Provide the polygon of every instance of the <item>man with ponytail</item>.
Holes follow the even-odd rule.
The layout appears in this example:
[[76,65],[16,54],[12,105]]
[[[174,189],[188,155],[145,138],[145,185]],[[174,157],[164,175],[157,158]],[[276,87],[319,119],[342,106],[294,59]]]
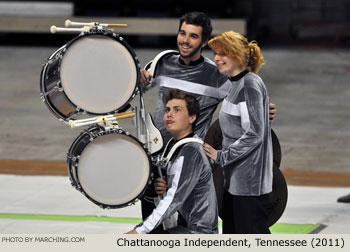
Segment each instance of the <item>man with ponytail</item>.
[[269,100],[264,82],[257,74],[260,68],[264,63],[264,58],[256,42],[250,42],[242,35],[232,31],[222,33],[209,41],[208,45],[215,53],[214,62],[221,73],[228,75],[231,85],[227,95],[223,102],[219,117],[220,125],[223,137],[222,150],[216,150],[205,142],[203,146],[206,153],[210,158],[223,167],[225,181],[223,201],[223,233],[270,233],[267,222],[268,218],[267,211],[268,197],[272,190],[272,152],[271,131],[269,119]]

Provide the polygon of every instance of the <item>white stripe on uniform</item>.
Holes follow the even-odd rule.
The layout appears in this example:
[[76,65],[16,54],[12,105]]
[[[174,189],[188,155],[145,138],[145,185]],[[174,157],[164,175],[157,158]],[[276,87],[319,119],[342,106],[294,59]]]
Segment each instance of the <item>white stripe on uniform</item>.
[[168,169],[168,175],[170,175],[174,174],[174,176],[171,184],[171,188],[169,188],[167,192],[165,197],[160,201],[158,206],[154,209],[151,215],[143,222],[142,226],[136,228],[136,230],[139,234],[143,234],[148,233],[154,229],[161,219],[162,217],[168,209],[174,198],[175,194],[177,190],[180,177],[183,165],[184,157],[182,156],[178,158],[174,164],[169,164],[171,165]]

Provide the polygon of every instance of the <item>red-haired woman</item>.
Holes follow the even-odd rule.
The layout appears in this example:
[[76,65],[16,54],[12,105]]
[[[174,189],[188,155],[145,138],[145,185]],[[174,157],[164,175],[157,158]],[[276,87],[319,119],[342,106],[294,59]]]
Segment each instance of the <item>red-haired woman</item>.
[[225,32],[210,40],[208,44],[215,54],[214,61],[220,72],[229,76],[232,84],[222,105],[219,117],[219,121],[223,136],[222,150],[216,150],[206,143],[202,146],[209,157],[222,166],[225,179],[223,201],[223,233],[270,233],[267,222],[267,211],[268,197],[272,190],[272,167],[273,163],[272,154],[271,131],[269,119],[269,98],[263,81],[257,74],[260,67],[265,61],[256,42],[250,42],[242,35],[233,31]]

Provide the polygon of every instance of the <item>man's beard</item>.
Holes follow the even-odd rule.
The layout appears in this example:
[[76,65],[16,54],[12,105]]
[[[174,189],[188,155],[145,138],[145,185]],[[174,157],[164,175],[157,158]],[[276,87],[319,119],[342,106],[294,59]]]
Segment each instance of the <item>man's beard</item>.
[[201,44],[190,53],[191,54],[185,55],[181,55],[181,51],[179,47],[179,43],[178,45],[178,49],[180,53],[180,56],[183,58],[190,58],[194,56],[200,49],[201,51],[201,46],[202,46]]

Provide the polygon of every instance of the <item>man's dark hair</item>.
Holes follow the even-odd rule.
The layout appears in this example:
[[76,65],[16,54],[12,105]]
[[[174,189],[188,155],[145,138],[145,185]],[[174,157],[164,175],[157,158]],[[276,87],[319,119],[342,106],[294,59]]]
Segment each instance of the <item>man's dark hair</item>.
[[177,89],[168,89],[165,95],[165,104],[167,104],[170,100],[174,99],[178,99],[185,100],[187,107],[188,112],[190,116],[196,115],[196,119],[192,124],[192,129],[193,129],[198,118],[199,117],[200,109],[199,103],[195,97],[191,94],[181,90]]
[[202,42],[208,41],[211,35],[212,31],[212,27],[210,18],[204,13],[200,12],[188,12],[180,18],[179,32],[184,21],[187,24],[195,25],[197,26],[201,26],[202,28]]

